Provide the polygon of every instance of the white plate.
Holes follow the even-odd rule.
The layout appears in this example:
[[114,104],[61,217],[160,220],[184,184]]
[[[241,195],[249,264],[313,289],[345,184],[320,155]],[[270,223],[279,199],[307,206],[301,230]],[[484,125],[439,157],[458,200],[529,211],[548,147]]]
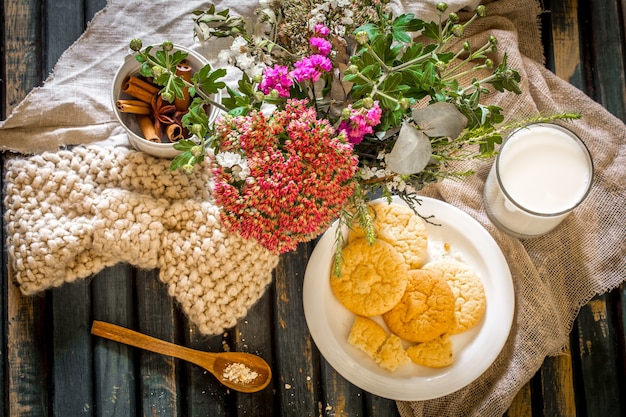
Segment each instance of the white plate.
[[[303,301],[305,317],[311,334],[321,354],[336,371],[353,384],[373,394],[394,400],[415,401],[437,398],[461,389],[479,377],[495,360],[505,343],[511,327],[514,311],[514,290],[510,271],[501,250],[486,230],[475,220],[464,212],[442,201],[420,196],[422,203],[418,213],[424,216],[434,215],[433,221],[441,226],[427,224],[429,239],[441,243],[446,242],[451,245],[452,250],[462,254],[463,260],[480,275],[486,292],[487,306],[484,318],[476,327],[464,333],[452,336],[455,359],[453,365],[439,369],[422,367],[411,363],[403,366],[391,373],[380,367],[368,356],[348,343],[347,338],[355,316],[341,305],[334,295],[330,286],[330,271],[333,260],[336,224],[327,231],[318,242],[308,262],[303,285]],[[406,204],[398,198],[394,198],[395,203]]]

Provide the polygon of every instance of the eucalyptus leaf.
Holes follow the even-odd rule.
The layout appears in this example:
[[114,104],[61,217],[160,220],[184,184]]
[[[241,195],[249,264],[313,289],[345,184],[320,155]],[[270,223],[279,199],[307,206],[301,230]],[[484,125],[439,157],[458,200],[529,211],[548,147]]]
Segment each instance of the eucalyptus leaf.
[[406,123],[403,123],[396,142],[388,157],[387,162],[388,168],[401,175],[408,175],[421,172],[428,164],[432,155],[432,147],[429,138],[421,131]]
[[454,104],[443,102],[438,102],[420,109],[416,109],[412,112],[412,116],[415,122],[424,133],[430,137],[442,137],[457,138],[467,125],[467,118],[458,110]]

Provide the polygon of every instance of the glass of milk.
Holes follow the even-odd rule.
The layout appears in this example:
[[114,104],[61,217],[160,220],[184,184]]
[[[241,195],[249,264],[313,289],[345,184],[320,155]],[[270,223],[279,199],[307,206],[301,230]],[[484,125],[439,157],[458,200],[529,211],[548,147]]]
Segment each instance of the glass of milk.
[[484,190],[484,202],[488,216],[497,227],[507,233],[519,238],[531,238],[543,235],[558,226],[569,213],[582,202],[589,192],[593,178],[593,163],[589,150],[576,134],[559,125],[537,123],[515,130],[504,142],[487,178]]

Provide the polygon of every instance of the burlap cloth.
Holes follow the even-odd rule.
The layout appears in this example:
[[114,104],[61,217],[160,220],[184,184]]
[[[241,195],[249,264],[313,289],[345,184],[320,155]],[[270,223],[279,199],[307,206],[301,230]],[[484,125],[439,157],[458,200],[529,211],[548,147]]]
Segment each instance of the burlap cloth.
[[[519,69],[523,77],[521,96],[495,94],[488,100],[505,108],[507,114],[517,118],[542,113],[580,111],[584,118],[569,125],[589,146],[595,165],[595,180],[589,197],[555,231],[539,239],[520,241],[497,230],[487,218],[482,203],[482,189],[491,161],[472,163],[478,174],[464,182],[447,181],[428,189],[427,194],[444,200],[471,214],[492,234],[507,258],[515,286],[516,313],[507,343],[493,365],[472,384],[443,398],[422,402],[397,402],[402,416],[501,416],[521,387],[536,373],[546,356],[560,354],[579,308],[596,295],[618,286],[626,277],[626,242],[624,185],[626,181],[626,128],[622,122],[575,88],[545,70],[537,18],[541,11],[535,0],[498,0],[489,4],[490,16],[477,22],[467,36],[478,45],[490,34],[498,36],[500,53],[508,51],[510,65]],[[213,228],[207,223],[202,230],[202,220],[189,220],[188,231],[201,227],[201,240],[178,240],[180,225],[166,221],[164,214],[176,219],[172,213],[189,213],[204,206],[203,218],[215,216],[209,197],[164,195],[163,188],[148,186],[155,181],[167,188],[181,179],[167,176],[165,164],[126,149],[126,136],[113,118],[109,96],[110,83],[132,37],[141,37],[145,43],[157,43],[166,38],[214,57],[228,43],[193,44],[189,12],[204,5],[200,2],[157,2],[149,4],[113,1],[94,19],[82,38],[63,55],[46,85],[32,92],[0,127],[1,148],[24,153],[51,152],[10,161],[7,167],[7,228],[18,232],[9,235],[9,249],[22,280],[36,283],[29,293],[84,276],[88,271],[75,272],[63,264],[52,282],[33,279],[33,272],[55,264],[18,253],[28,239],[37,239],[31,228],[41,228],[41,221],[72,218],[69,227],[46,231],[52,234],[75,230],[129,210],[111,205],[132,198],[141,215],[126,221],[143,223],[145,207],[155,209],[147,214],[158,233],[175,234],[180,250],[172,252],[170,244],[161,240],[149,253],[157,253],[146,266],[164,266],[158,259],[166,253],[174,253],[174,258],[204,251],[200,241],[210,248]],[[44,195],[58,179],[54,173],[72,172],[77,193],[91,197],[97,209],[67,205],[50,203]],[[94,249],[79,259],[92,272],[117,260],[116,255],[132,263],[140,260],[119,250],[109,259],[100,254],[103,237],[88,231],[90,245]],[[202,298],[203,282],[211,287],[213,281],[193,268],[203,264],[199,255],[183,273],[183,281],[193,277],[195,285],[170,294]],[[394,3],[395,7],[424,16],[436,1]],[[96,148],[56,152],[60,144],[100,142],[109,155]],[[249,16],[255,4],[226,0],[220,5]],[[133,181],[122,181],[121,166],[148,172]],[[452,11],[477,3],[473,0],[449,1]],[[37,202],[44,201],[52,214],[39,218]],[[264,268],[271,269],[273,264],[258,248],[246,247],[267,261]],[[95,163],[86,168],[85,159],[102,158],[107,164]],[[38,166],[48,167],[29,177],[24,172]],[[217,259],[218,263],[230,258],[231,252],[222,252]],[[112,175],[110,181],[102,178],[102,169]],[[132,239],[140,239],[145,230],[140,228]]]

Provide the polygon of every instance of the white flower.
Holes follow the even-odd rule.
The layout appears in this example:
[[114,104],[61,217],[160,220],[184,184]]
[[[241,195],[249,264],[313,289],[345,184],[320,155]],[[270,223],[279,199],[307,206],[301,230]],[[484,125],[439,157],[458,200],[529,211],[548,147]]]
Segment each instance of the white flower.
[[232,167],[231,173],[235,179],[236,180],[244,181],[249,175],[250,174],[250,170],[248,166],[246,161],[245,161],[241,163],[243,164],[236,165]]
[[242,158],[240,154],[232,152],[219,152],[215,157],[217,163],[221,166],[225,168],[230,168],[234,166],[234,165],[238,165],[242,163]]
[[246,40],[241,36],[237,36],[234,40],[230,47],[230,50],[235,53],[246,53],[248,50],[248,45]]
[[252,68],[255,64],[256,63],[254,57],[251,56],[247,54],[240,54],[236,59],[236,63],[237,67],[245,71],[246,70]]
[[246,74],[252,78],[263,73],[266,68],[266,65],[260,63],[256,63],[251,67],[245,70]]
[[244,181],[250,174],[250,170],[246,159],[241,156],[240,154],[232,152],[219,152],[215,157],[216,161],[220,166],[224,168],[232,174],[235,180],[239,180]]

